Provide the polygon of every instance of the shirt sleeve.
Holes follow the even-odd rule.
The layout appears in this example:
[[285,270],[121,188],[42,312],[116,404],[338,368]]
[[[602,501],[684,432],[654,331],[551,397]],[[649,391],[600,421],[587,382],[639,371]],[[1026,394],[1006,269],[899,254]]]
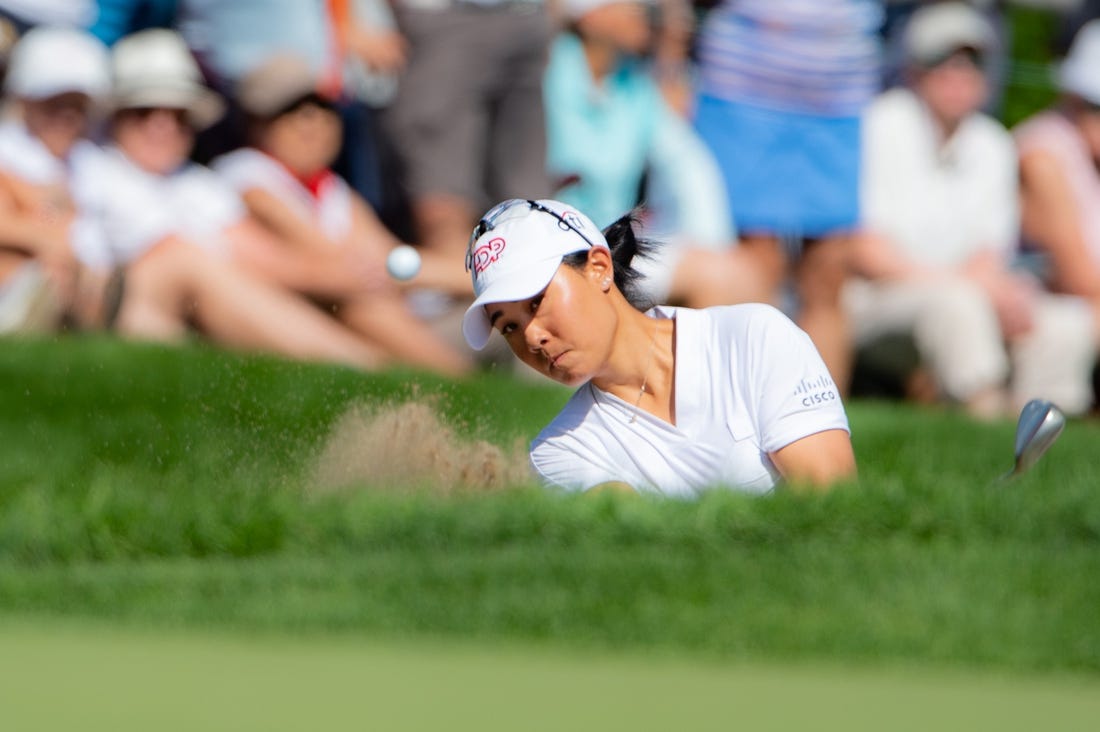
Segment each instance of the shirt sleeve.
[[529,455],[530,465],[542,486],[574,492],[584,491],[604,483],[616,481],[629,482],[616,467],[614,459],[609,457],[607,444],[582,430],[585,419],[593,403],[584,387],[578,390],[559,414],[532,442]]
[[769,306],[759,305],[749,320],[744,344],[745,352],[741,362],[747,373],[752,405],[762,449],[769,454],[805,437],[823,431],[837,429],[850,431],[839,391],[809,336],[778,310]]
[[530,452],[529,461],[533,473],[543,487],[565,490],[571,492],[582,492],[601,484],[616,480],[613,476],[560,444],[552,441],[535,444]]

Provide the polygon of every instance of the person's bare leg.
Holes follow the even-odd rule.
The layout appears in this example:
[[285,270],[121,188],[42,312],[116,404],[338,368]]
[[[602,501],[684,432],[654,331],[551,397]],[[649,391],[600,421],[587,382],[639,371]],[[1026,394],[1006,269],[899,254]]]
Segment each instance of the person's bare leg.
[[778,291],[786,279],[789,267],[789,259],[777,236],[766,234],[744,233],[740,238],[737,248],[744,258],[751,261],[751,266],[762,277],[763,286],[768,288],[769,299],[765,301],[776,305],[778,298]]
[[463,262],[470,234],[481,212],[474,211],[469,202],[458,196],[439,194],[420,196],[413,204],[413,212],[419,240],[422,246],[444,257],[457,257],[457,261]]
[[837,235],[806,244],[794,274],[796,287],[801,303],[801,310],[798,320],[800,326],[812,339],[841,393],[846,394],[850,385],[852,362],[854,357],[849,323],[841,304],[841,293],[850,271],[850,238]]
[[340,306],[339,315],[343,322],[370,341],[379,345],[397,360],[412,365],[431,369],[447,375],[457,376],[469,373],[474,367],[473,360],[463,353],[456,350],[437,336],[430,326],[415,316],[400,297],[386,296],[360,298]]
[[669,301],[683,303],[686,307],[699,308],[720,305],[750,302],[774,303],[777,284],[769,277],[769,272],[760,259],[747,249],[738,246],[724,251],[696,249],[686,252],[677,265],[669,295]]
[[364,368],[375,368],[383,363],[380,354],[345,328],[303,300],[246,274],[227,262],[214,259],[204,251],[176,240],[166,240],[128,268],[126,292],[117,323],[118,330],[126,335],[159,340],[179,340],[186,331],[186,322],[193,319],[212,340],[227,346],[244,350],[265,350],[296,358],[344,363]]
[[4,283],[14,273],[31,259],[24,253],[0,249],[0,284]]
[[445,252],[433,249],[421,248],[419,252],[421,256],[421,268],[418,274],[404,285],[408,289],[423,288],[440,290],[456,296],[472,298],[473,294],[471,276],[465,269],[465,253]]

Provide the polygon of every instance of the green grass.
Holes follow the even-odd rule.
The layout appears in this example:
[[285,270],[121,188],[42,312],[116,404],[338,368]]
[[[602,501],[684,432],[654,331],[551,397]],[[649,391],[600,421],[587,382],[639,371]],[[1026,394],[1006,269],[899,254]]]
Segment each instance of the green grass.
[[1034,471],[1008,486],[992,484],[1011,464],[1013,424],[977,425],[945,411],[921,411],[893,404],[855,403],[849,410],[862,481],[821,497],[780,493],[763,499],[721,492],[695,502],[645,500],[630,496],[564,497],[525,487],[485,494],[447,495],[371,488],[320,497],[309,492],[310,468],[334,422],[353,404],[428,400],[461,433],[504,445],[533,436],[566,399],[562,390],[488,375],[457,384],[405,371],[367,376],[347,370],[225,355],[202,349],[175,350],[129,346],[93,338],[57,341],[4,343],[0,355],[0,608],[0,616],[96,619],[138,628],[194,628],[387,638],[440,638],[533,644],[541,648],[655,650],[729,662],[824,661],[867,665],[913,663],[1026,672],[1100,673],[1100,497],[1095,476],[1098,424],[1075,421]]
[[856,669],[833,665],[716,664],[651,654],[581,655],[513,647],[374,641],[348,637],[296,639],[259,635],[153,633],[89,626],[19,624],[0,629],[0,701],[6,730],[122,730],[270,732],[320,729],[557,731],[578,729],[723,731],[728,729],[855,731],[995,730],[1012,732],[1093,730],[1100,711],[1097,680],[1070,676],[973,675],[950,670]]

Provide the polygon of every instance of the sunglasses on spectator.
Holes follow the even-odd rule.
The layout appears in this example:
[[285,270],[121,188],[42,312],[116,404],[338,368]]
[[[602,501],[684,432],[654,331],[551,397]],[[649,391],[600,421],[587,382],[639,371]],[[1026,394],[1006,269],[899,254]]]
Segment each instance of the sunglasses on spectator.
[[159,112],[164,112],[169,114],[173,117],[177,124],[188,129],[191,128],[187,110],[183,109],[168,107],[137,107],[120,110],[120,114],[131,117],[141,122],[146,122],[155,114]]
[[64,94],[41,101],[41,107],[47,114],[54,115],[73,114],[88,115],[91,110],[91,101],[85,96],[77,94]]
[[498,204],[491,209],[482,217],[474,228],[469,239],[467,249],[465,261],[465,268],[468,273],[473,267],[473,254],[476,243],[484,234],[494,229],[496,225],[506,212],[518,206],[526,205],[529,209],[547,214],[553,217],[563,229],[573,231],[585,241],[590,248],[595,246],[591,240],[579,229],[558,213],[534,200],[522,199],[509,199]]
[[269,119],[274,119],[289,114],[297,112],[308,106],[313,106],[328,112],[336,112],[336,105],[333,100],[315,92],[311,92],[295,99],[271,115]]
[[985,56],[980,50],[969,47],[962,47],[952,49],[924,61],[922,65],[926,69],[935,69],[947,66],[957,67],[965,65],[979,70],[984,68]]

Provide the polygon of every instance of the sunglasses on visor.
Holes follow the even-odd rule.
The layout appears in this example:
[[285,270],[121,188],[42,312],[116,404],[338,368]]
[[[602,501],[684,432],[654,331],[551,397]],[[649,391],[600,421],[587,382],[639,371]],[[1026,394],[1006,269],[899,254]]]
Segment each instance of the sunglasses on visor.
[[525,205],[531,210],[542,212],[555,218],[563,229],[573,231],[585,241],[589,247],[595,247],[594,243],[575,225],[557,212],[536,201],[527,199],[509,199],[498,204],[491,209],[482,217],[474,228],[468,242],[465,263],[466,272],[472,271],[475,243],[487,232],[493,230],[504,213],[516,207]]

